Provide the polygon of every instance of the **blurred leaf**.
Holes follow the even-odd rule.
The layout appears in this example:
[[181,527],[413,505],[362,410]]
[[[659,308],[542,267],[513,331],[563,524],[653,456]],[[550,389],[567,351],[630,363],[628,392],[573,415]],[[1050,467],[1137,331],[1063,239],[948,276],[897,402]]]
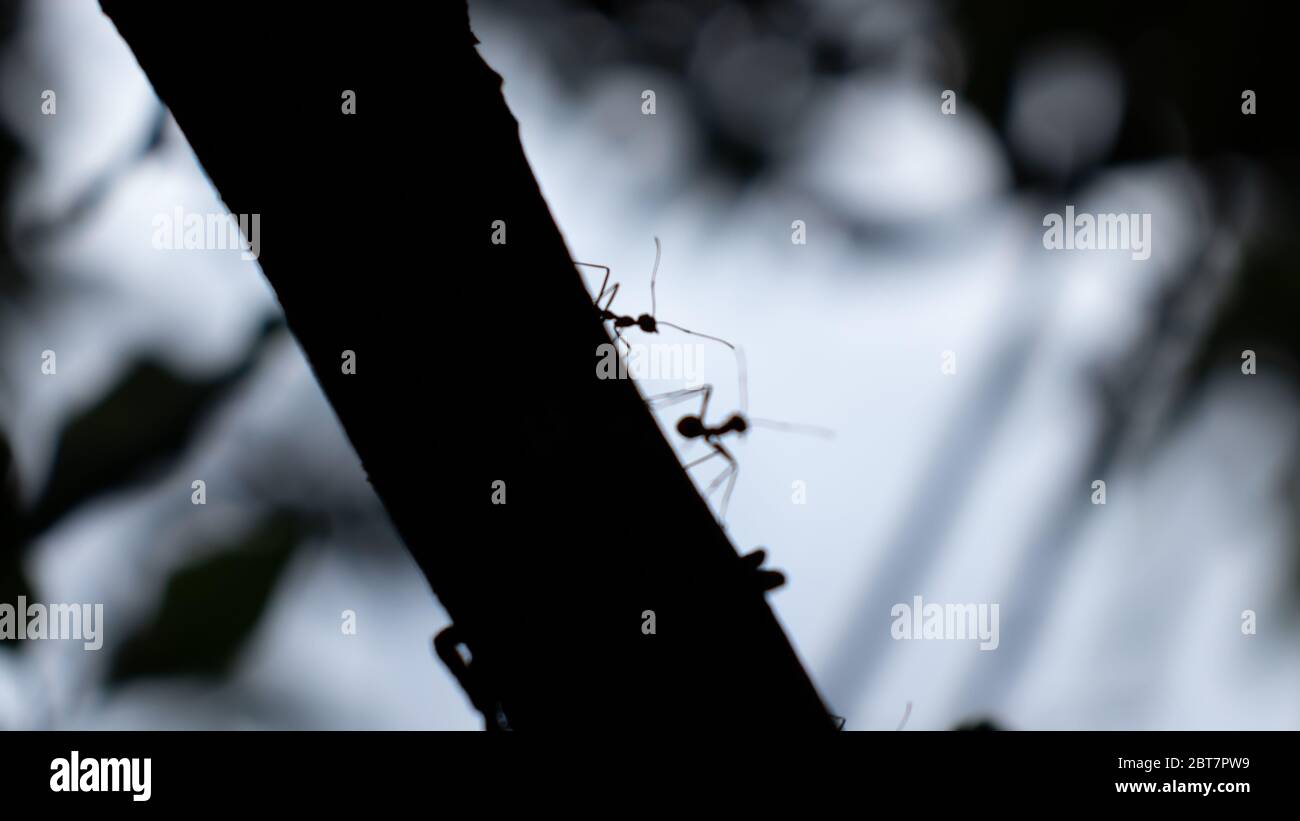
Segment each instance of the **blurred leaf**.
[[130,637],[116,654],[109,678],[112,684],[145,677],[182,675],[219,678],[227,673],[264,612],[285,565],[306,530],[301,520],[281,511],[264,518],[238,542],[185,566],[170,578],[164,591],[162,603],[151,624]]
[[178,456],[196,432],[208,409],[253,367],[265,340],[283,325],[278,321],[269,322],[237,364],[209,379],[189,380],[153,361],[144,360],[135,364],[100,403],[72,419],[60,437],[51,476],[27,525],[28,538],[49,527],[67,513],[94,496],[134,482]]
[[1219,368],[1240,369],[1242,350],[1253,349],[1264,363],[1258,367],[1262,371],[1278,362],[1293,370],[1300,362],[1300,323],[1295,323],[1294,306],[1300,303],[1300,280],[1295,276],[1296,254],[1300,252],[1300,243],[1249,247],[1236,276],[1232,295],[1223,305],[1214,325],[1194,359],[1190,391],[1200,389],[1209,375]]
[[[0,553],[0,602],[16,605],[21,595],[32,601],[36,598],[22,567],[19,552],[6,546]],[[14,641],[0,641],[0,650],[17,651],[26,642]]]
[[1289,76],[1290,50],[1284,42],[1290,31],[1280,8],[1261,8],[1254,14],[1225,14],[1220,6],[1207,3],[1179,4],[1174,12],[1160,4],[1139,4],[1110,0],[1089,4],[1089,13],[1081,16],[1072,5],[1017,0],[999,5],[999,14],[990,14],[986,4],[967,0],[954,5],[954,17],[966,47],[970,75],[962,95],[995,123],[1004,123],[1020,63],[1029,50],[1066,41],[1092,43],[1114,56],[1125,78],[1125,113],[1122,130],[1111,162],[1125,162],[1186,150],[1205,156],[1226,152],[1260,155],[1289,150],[1295,138],[1294,123],[1240,116],[1241,90],[1254,89],[1262,99],[1286,94],[1283,78]]
[[[19,508],[12,467],[12,453],[5,438],[0,435],[0,603],[16,603],[19,596],[34,598],[30,585],[22,569],[18,535]],[[21,642],[0,641],[0,648],[14,650],[21,646]]]

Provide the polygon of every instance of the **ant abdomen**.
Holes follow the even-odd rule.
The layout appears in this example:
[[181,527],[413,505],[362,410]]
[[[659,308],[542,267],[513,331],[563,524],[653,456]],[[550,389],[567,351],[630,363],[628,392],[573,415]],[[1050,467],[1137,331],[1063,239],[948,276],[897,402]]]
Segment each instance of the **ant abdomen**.
[[705,428],[703,422],[698,416],[685,416],[677,424],[676,428],[679,434],[686,438],[698,438],[704,436]]

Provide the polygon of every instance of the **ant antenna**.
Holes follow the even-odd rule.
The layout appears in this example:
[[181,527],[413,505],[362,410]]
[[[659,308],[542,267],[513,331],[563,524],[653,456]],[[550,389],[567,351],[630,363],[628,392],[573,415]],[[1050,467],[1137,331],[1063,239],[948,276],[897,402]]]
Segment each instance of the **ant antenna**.
[[657,273],[659,267],[661,255],[661,244],[659,238],[655,235],[654,240],[656,251],[654,264],[652,270],[651,281],[650,285],[651,289],[652,306],[650,314],[652,318],[656,316],[656,291],[655,287],[656,283]]
[[734,350],[736,346],[722,338],[698,332],[692,331],[681,326],[668,322],[660,320],[656,320],[657,324],[673,328],[687,334],[697,336],[718,342]]
[[748,416],[747,367],[743,349],[738,347],[735,350],[738,368],[738,383],[741,415]]
[[746,417],[750,424],[790,432],[819,436],[825,438],[833,438],[835,434],[832,430],[821,426],[797,424],[768,419],[749,417],[748,410],[747,366],[742,348],[736,347],[735,351],[738,365],[738,378],[741,414]]
[[818,436],[824,438],[830,439],[835,437],[835,431],[821,426],[790,423],[769,419],[748,417],[748,421],[752,425],[789,432]]
[[718,337],[690,330],[670,322],[656,319],[657,309],[656,284],[658,270],[661,258],[661,241],[656,235],[654,241],[656,249],[655,259],[652,271],[650,284],[652,305],[650,316],[659,325],[670,327],[690,335],[697,336],[721,343],[734,350],[735,346],[726,340]]

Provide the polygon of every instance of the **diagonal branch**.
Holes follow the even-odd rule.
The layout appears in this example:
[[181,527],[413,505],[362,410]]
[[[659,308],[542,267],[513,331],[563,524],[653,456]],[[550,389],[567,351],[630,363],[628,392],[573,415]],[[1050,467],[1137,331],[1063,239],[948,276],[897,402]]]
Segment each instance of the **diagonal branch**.
[[[770,581],[741,560],[679,464],[631,381],[596,378],[596,348],[609,342],[524,156],[498,77],[480,60],[463,3],[384,5],[225,3],[217,20],[193,4],[102,0],[232,212],[261,214],[261,267],[381,499],[472,654],[470,665],[516,728],[573,726],[830,728],[833,723],[762,595]],[[355,90],[357,114],[341,113],[342,91]],[[492,505],[492,482],[506,482],[506,505]],[[656,634],[642,634],[642,613],[655,610]],[[495,220],[505,221],[506,244],[490,243]],[[356,374],[341,372],[344,350],[356,353]]]

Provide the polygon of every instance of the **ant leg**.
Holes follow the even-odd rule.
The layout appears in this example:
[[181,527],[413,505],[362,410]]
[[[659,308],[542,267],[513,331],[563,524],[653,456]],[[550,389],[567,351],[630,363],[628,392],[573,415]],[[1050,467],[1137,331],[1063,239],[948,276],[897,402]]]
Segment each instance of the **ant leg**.
[[720,444],[713,442],[712,445],[720,455],[724,457],[729,463],[728,467],[711,482],[706,491],[706,495],[710,494],[725,480],[727,484],[720,507],[720,519],[725,520],[727,507],[738,475],[739,467],[738,463],[730,453]]
[[733,472],[733,467],[729,465],[713,479],[706,488],[706,496],[715,491]]
[[603,287],[597,299],[597,306],[601,311],[609,312],[615,297],[619,291],[620,283],[615,282],[608,290],[608,299],[604,306],[600,306],[598,300],[606,295],[606,291]]
[[625,360],[630,354],[631,350],[631,346],[623,336],[621,328],[616,327],[613,329],[615,340],[616,348],[620,342],[623,347],[619,349]]
[[690,462],[682,466],[684,470],[688,470],[706,461],[719,455],[719,453],[715,450],[711,450],[709,453]]
[[711,385],[703,385],[703,394],[699,412],[697,416],[702,425],[707,411],[707,407],[711,397],[712,387]]
[[[608,283],[610,275],[610,269],[604,266],[587,263],[576,262],[573,264],[600,268],[606,271],[600,290],[593,299],[593,303],[598,309],[608,312],[621,284],[616,282],[611,287]],[[608,292],[609,298],[603,306],[600,303]]]
[[734,489],[738,477],[739,465],[737,464],[733,466],[728,482],[726,490],[724,491],[722,503],[720,511],[722,520],[725,521],[730,498]]
[[[688,470],[710,459],[720,455],[731,460],[731,464],[712,480],[703,492],[703,496],[707,499],[723,480],[734,473],[736,469],[735,463],[723,448],[714,444],[709,453],[683,465],[683,470]],[[730,494],[730,486],[724,497],[722,512],[722,517],[725,521],[725,506]]]
[[604,294],[611,272],[610,268],[607,266],[596,264],[575,261],[572,263],[576,266],[592,267],[604,270],[605,274],[602,283],[601,290],[593,301],[593,304],[599,305],[599,301]]
[[655,408],[663,408],[688,399],[696,395],[701,395],[702,399],[699,417],[702,421],[711,395],[712,385],[703,385],[698,387],[682,389],[652,396],[645,399],[646,403]]

